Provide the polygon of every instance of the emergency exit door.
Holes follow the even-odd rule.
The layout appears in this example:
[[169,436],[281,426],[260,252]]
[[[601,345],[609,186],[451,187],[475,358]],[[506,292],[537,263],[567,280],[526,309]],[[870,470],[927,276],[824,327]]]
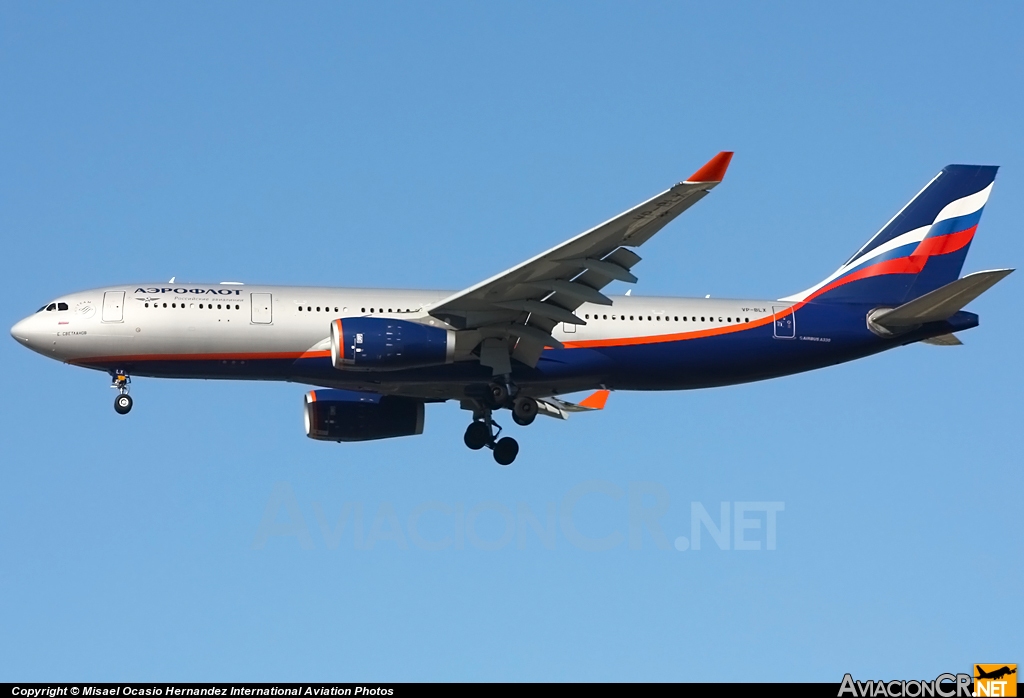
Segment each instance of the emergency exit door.
[[272,323],[272,294],[268,293],[251,293],[251,321],[255,324],[268,324]]

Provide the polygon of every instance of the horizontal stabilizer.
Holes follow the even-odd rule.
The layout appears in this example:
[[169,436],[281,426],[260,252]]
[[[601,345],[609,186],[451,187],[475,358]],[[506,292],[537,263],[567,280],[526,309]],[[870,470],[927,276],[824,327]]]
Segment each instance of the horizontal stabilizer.
[[996,270],[977,272],[966,276],[891,310],[881,312],[871,318],[872,322],[883,327],[891,329],[919,325],[926,323],[941,321],[949,318],[1013,271],[1013,269]]
[[923,343],[939,346],[958,346],[964,344],[953,334],[946,334],[922,340]]

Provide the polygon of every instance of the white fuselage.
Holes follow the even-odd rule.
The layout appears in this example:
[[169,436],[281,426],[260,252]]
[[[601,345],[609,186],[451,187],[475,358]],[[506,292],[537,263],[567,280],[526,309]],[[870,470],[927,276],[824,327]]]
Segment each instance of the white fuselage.
[[[225,360],[244,360],[244,356],[293,355],[327,350],[330,321],[340,317],[396,317],[440,326],[444,324],[425,313],[424,308],[451,294],[447,291],[204,284],[133,284],[96,289],[60,297],[49,306],[67,305],[67,310],[41,310],[19,322],[11,331],[16,339],[39,353],[64,362],[80,363],[96,358],[225,356]],[[681,333],[754,322],[772,314],[772,305],[787,306],[777,301],[763,301],[616,296],[612,306],[585,304],[575,312],[587,325],[560,323],[551,334],[567,344]]]

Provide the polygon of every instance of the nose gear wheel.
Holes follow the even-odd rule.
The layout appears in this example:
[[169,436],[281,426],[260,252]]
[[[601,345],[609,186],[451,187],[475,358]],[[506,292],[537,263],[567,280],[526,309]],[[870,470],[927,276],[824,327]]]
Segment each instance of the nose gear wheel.
[[118,391],[118,395],[115,399],[114,404],[114,408],[117,413],[123,415],[129,413],[133,405],[133,401],[129,394],[131,378],[121,370],[112,374],[112,383],[111,387]]

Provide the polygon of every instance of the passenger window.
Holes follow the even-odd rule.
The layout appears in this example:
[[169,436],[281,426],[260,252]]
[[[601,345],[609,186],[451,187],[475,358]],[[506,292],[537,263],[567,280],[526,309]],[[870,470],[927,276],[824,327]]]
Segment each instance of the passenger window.
[[145,308],[149,308],[149,303],[147,303],[149,302],[145,303]]

